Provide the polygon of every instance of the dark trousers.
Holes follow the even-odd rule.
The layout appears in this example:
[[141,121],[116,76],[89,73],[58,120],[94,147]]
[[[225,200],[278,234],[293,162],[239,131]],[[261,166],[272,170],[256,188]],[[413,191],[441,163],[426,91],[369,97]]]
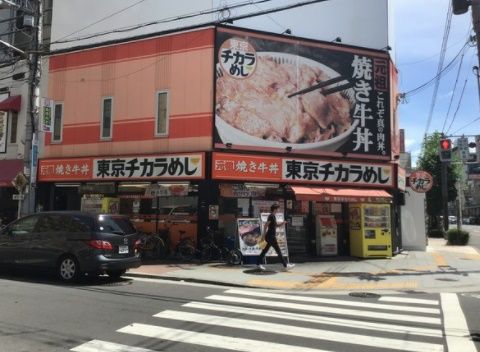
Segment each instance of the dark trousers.
[[257,265],[259,265],[262,263],[263,259],[270,248],[271,247],[273,247],[284,267],[288,266],[287,265],[283,257],[279,246],[275,237],[272,239],[266,239],[267,244],[261,253],[257,260]]

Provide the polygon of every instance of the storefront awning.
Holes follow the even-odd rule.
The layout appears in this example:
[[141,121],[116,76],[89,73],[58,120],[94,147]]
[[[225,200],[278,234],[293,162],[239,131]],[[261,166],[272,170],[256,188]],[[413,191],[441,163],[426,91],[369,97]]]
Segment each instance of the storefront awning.
[[23,160],[0,160],[0,187],[13,187],[11,182],[14,178],[23,168]]
[[295,194],[296,199],[299,200],[329,202],[337,202],[335,203],[345,202],[380,203],[389,202],[392,197],[389,193],[383,190],[367,189],[351,189],[343,188],[341,189],[331,188],[309,187],[297,186],[293,186],[292,189]]
[[15,95],[7,98],[0,102],[0,111],[16,111],[16,112],[20,111],[21,107],[21,96],[19,95]]

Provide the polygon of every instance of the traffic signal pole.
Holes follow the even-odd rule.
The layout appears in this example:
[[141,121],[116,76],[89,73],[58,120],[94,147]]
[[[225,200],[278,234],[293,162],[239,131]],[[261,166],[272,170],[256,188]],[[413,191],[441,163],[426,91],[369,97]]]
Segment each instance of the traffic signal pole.
[[441,164],[441,184],[442,198],[443,220],[443,224],[444,230],[448,230],[449,226],[448,217],[448,178],[447,180],[448,174],[448,162],[442,161]]

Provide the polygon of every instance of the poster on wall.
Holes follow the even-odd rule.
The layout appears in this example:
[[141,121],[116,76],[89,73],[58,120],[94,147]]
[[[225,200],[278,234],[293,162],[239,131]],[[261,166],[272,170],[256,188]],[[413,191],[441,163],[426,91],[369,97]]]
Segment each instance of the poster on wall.
[[272,36],[267,34],[228,28],[217,28],[215,56],[216,64],[216,76],[215,147],[223,147],[229,143],[234,149],[250,149],[315,154],[347,154],[353,157],[369,156],[381,159],[389,159],[391,152],[391,115],[390,104],[391,76],[389,56],[384,52],[298,39]]
[[[277,242],[284,257],[288,257],[288,248],[286,234],[286,227],[284,223],[282,226],[276,228],[276,236]],[[262,213],[261,216],[262,226],[262,230],[267,221],[268,217],[271,213]],[[281,223],[284,222],[284,214],[279,212],[275,214],[277,223]],[[265,256],[277,256],[276,251],[271,247]]]
[[262,248],[260,248],[259,243],[262,237],[261,223],[259,218],[237,218],[237,224],[239,243],[239,248],[243,256],[257,256],[261,254]]
[[7,113],[5,112],[0,111],[0,153],[6,153],[7,147],[7,121],[8,123]]

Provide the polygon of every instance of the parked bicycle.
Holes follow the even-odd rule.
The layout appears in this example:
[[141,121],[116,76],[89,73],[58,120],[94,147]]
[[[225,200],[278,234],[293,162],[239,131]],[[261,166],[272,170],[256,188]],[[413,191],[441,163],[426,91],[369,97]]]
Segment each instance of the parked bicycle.
[[148,260],[165,259],[168,254],[169,233],[168,230],[159,231],[159,232],[156,234],[147,234],[143,233],[140,238],[140,244],[139,248],[140,254],[142,260]]
[[205,235],[201,238],[201,250],[200,257],[202,262],[206,262],[210,261],[215,260],[226,263],[230,265],[237,265],[241,263],[241,252],[237,249],[231,249],[223,246],[219,246],[215,243],[214,232],[210,227],[207,227],[207,231]]

